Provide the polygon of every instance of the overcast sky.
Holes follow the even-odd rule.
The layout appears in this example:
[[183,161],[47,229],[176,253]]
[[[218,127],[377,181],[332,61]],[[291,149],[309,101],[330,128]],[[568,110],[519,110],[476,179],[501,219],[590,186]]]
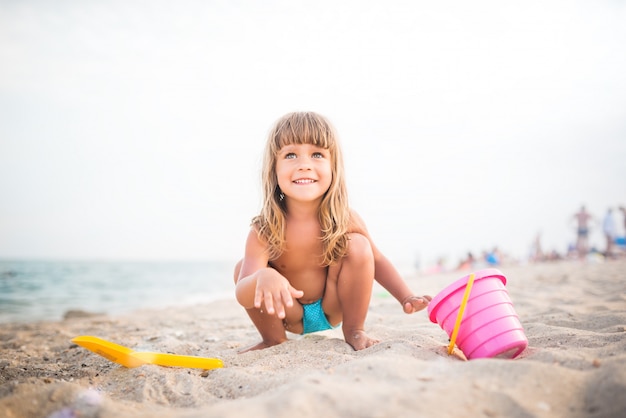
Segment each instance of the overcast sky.
[[[541,232],[544,247],[563,251],[574,238],[573,215],[584,203],[599,223],[608,208],[626,204],[626,2],[620,1],[352,1],[66,1],[0,1],[0,258],[121,259],[176,260],[240,258],[251,218],[260,208],[260,161],[267,132],[276,119],[290,110],[313,110],[327,116],[337,128],[345,153],[351,205],[363,216],[380,248],[397,264],[430,263],[439,255],[455,261],[467,251],[477,252],[497,246],[514,255],[525,256],[535,235]],[[603,248],[599,225],[593,230],[592,241]]]

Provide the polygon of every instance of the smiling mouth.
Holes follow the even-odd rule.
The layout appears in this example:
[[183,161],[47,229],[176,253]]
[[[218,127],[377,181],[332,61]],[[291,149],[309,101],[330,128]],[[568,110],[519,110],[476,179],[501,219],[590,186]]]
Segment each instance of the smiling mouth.
[[317,182],[315,181],[317,180],[309,179],[299,179],[292,181],[296,184],[309,184]]

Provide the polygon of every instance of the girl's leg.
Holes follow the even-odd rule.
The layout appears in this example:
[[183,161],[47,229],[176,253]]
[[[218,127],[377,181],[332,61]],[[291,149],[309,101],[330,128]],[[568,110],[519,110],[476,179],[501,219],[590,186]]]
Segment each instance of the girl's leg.
[[343,331],[345,340],[356,350],[364,349],[379,342],[367,336],[364,331],[364,324],[369,306],[374,278],[374,261],[370,242],[366,237],[360,234],[350,234],[348,253],[338,265],[329,267],[327,286],[323,301],[323,307],[329,319],[330,323],[334,325],[343,320]]
[[262,341],[254,345],[241,350],[240,353],[267,348],[284,342],[288,339],[286,335],[285,328],[283,321],[275,315],[268,315],[261,309],[251,308],[253,309],[246,309],[246,312],[261,335]]
[[[281,343],[287,340],[284,323],[283,320],[274,315],[269,315],[265,313],[263,308],[259,309],[255,308],[246,309],[246,312],[261,335],[262,341],[257,344],[240,351],[240,353],[270,347]],[[235,285],[237,283],[242,261],[239,261],[235,267],[234,276]]]

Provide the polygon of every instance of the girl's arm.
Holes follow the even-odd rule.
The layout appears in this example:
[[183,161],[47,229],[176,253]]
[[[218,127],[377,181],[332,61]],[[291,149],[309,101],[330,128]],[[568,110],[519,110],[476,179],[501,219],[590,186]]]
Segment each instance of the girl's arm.
[[293,307],[293,299],[303,297],[303,292],[292,287],[286,278],[268,265],[266,246],[258,237],[253,227],[248,235],[245,252],[236,286],[236,297],[239,303],[247,309],[260,308],[264,306],[268,314],[275,314],[280,318],[285,318],[285,307]]
[[375,270],[375,280],[390,292],[392,296],[401,303],[405,312],[410,313],[423,309],[432,298],[428,295],[417,297],[408,286],[400,274],[387,257],[377,248],[367,230],[365,223],[356,212],[352,211],[352,216],[355,232],[358,232],[366,236],[370,242],[374,256]]

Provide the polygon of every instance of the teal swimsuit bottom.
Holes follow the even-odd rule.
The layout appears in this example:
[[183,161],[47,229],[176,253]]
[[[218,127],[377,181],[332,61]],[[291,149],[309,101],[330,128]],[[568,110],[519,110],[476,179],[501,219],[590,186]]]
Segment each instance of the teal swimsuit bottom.
[[318,301],[308,304],[303,304],[303,334],[305,334],[320,331],[337,328],[338,326],[333,327],[328,321],[322,307],[322,301],[320,298]]

